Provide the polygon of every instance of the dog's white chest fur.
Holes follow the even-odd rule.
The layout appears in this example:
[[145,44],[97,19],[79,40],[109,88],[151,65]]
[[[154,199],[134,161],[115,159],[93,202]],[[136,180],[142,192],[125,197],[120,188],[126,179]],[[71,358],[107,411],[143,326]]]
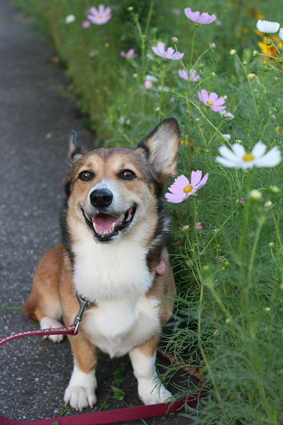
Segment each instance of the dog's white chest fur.
[[159,326],[158,310],[158,301],[144,296],[153,283],[153,278],[148,269],[146,263],[147,250],[139,245],[117,240],[114,244],[103,245],[94,243],[93,238],[85,238],[83,242],[74,246],[75,261],[74,274],[73,278],[76,289],[81,296],[96,304],[96,307],[86,312],[82,324],[83,328],[89,335],[93,343],[112,357],[124,355],[135,346],[143,343],[151,337]]
[[139,245],[129,241],[119,240],[112,244],[96,244],[91,237],[87,237],[79,244],[75,244],[73,248],[75,256],[75,263],[73,280],[76,288],[80,296],[96,303],[106,300],[132,298],[136,299],[140,295],[145,294],[150,287],[153,281],[153,275],[151,275],[146,264],[146,258],[147,250]]
[[152,336],[159,327],[158,308],[156,308],[159,300],[148,298],[142,295],[134,302],[126,299],[102,301],[94,308],[86,312],[83,324],[83,328],[91,337],[92,342],[103,351],[108,353],[111,357],[116,356],[121,356],[129,352],[132,348],[145,342]]

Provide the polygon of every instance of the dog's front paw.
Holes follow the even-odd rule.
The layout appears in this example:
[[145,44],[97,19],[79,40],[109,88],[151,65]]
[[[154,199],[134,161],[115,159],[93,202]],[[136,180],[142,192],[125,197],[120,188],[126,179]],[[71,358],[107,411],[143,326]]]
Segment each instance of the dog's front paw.
[[64,401],[67,406],[68,402],[74,409],[82,411],[82,409],[89,405],[92,409],[95,402],[96,404],[97,399],[95,394],[95,390],[97,386],[97,383],[94,370],[89,373],[85,373],[81,371],[75,366],[73,372],[69,385],[66,390],[64,397]]
[[92,388],[87,386],[86,387],[80,386],[73,386],[69,385],[66,390],[65,392],[64,401],[67,406],[68,402],[73,408],[77,410],[82,411],[82,409],[88,406],[92,408],[97,401],[93,386]]
[[161,384],[161,385],[156,382],[156,378],[154,381],[150,379],[145,379],[139,381],[138,389],[139,395],[144,404],[149,405],[163,403],[173,395]]
[[[43,329],[54,329],[59,328],[63,326],[60,322],[47,316],[45,317],[43,317],[40,322],[40,328]],[[47,338],[51,340],[55,343],[59,343],[63,340],[64,336],[65,335],[49,335],[44,337],[45,338]]]

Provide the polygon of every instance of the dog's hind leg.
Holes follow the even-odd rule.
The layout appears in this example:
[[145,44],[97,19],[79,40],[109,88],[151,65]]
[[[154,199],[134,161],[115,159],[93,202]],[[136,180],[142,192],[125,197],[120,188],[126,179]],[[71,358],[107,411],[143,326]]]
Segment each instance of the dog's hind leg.
[[153,336],[152,338],[143,344],[132,349],[129,353],[133,368],[134,374],[138,381],[138,393],[140,398],[144,404],[149,405],[164,402],[173,395],[160,383],[160,382],[157,376],[155,364],[156,356],[157,338]]
[[[30,317],[32,319],[40,323],[41,329],[56,328],[63,326],[58,320],[62,315],[62,312],[58,289],[58,279],[62,263],[63,255],[63,248],[61,244],[56,246],[45,254],[40,261],[36,270],[33,280],[33,287],[32,292],[27,299],[24,305],[24,310]],[[63,335],[50,335],[49,338],[54,342],[59,342],[63,340]]]

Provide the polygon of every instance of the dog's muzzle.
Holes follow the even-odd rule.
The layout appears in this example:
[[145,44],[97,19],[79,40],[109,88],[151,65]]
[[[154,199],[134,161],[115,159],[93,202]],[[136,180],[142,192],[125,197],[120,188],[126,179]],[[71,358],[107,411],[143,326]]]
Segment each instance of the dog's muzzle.
[[82,209],[83,214],[87,225],[93,232],[96,239],[100,242],[109,242],[122,231],[126,230],[130,225],[133,220],[136,210],[136,206],[133,206],[121,214],[119,215],[115,215],[107,214],[105,211],[108,206],[111,205],[113,198],[112,192],[107,189],[98,189],[93,191],[90,195],[90,201],[92,205],[99,212],[92,216]]

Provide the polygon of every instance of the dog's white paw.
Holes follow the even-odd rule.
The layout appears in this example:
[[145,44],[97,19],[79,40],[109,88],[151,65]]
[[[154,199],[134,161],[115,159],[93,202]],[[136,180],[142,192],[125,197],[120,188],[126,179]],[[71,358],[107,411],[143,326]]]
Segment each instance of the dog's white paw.
[[[50,329],[59,328],[63,326],[63,324],[58,321],[47,316],[43,318],[42,318],[40,322],[40,328],[43,329]],[[63,340],[64,336],[65,335],[51,335],[43,337],[51,340],[55,343],[59,343]]]
[[95,375],[95,371],[93,371],[88,374],[82,372],[74,365],[74,370],[68,387],[65,392],[64,401],[67,406],[68,402],[74,409],[82,411],[82,409],[88,406],[93,407],[97,400],[95,393],[95,390],[97,386],[97,383]]
[[138,390],[139,396],[145,405],[149,405],[163,403],[173,395],[167,390],[166,389],[163,384],[157,386],[158,382],[156,380],[148,379],[143,379],[139,380]]
[[96,396],[94,392],[94,388],[78,386],[73,386],[69,385],[66,390],[65,393],[64,397],[64,401],[67,406],[68,402],[75,410],[83,411],[81,410],[89,405],[92,409],[97,400]]

